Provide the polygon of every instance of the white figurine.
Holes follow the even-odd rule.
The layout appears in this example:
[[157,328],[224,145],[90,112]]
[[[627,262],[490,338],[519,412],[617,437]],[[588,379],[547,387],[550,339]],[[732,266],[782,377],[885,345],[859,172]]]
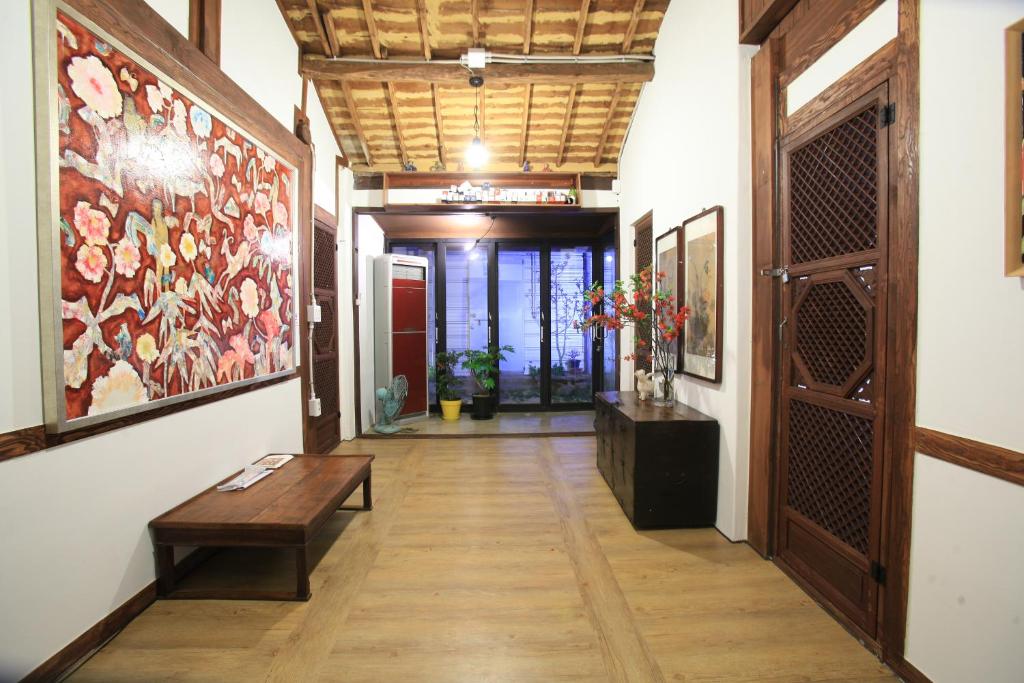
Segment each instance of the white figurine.
[[655,386],[653,379],[653,372],[648,373],[643,370],[636,370],[635,375],[637,382],[637,389],[639,396],[639,400],[644,401],[649,397],[653,395]]

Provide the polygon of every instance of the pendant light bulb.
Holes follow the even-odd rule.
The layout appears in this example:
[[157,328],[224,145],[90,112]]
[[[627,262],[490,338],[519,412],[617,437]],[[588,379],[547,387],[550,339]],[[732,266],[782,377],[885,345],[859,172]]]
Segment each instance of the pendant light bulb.
[[489,155],[488,151],[478,136],[476,135],[467,149],[466,154],[466,161],[471,168],[477,169],[483,166],[487,162]]

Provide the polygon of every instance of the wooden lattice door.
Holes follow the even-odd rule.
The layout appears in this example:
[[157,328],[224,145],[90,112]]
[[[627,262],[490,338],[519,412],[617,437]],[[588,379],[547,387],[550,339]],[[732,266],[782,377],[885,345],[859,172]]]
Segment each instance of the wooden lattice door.
[[781,146],[781,248],[785,261],[781,327],[782,349],[779,441],[777,560],[872,639],[876,630],[880,557],[886,320],[885,306],[886,240],[889,198],[888,176],[889,120],[887,89],[884,85]]
[[311,418],[313,438],[317,452],[325,453],[335,448],[340,441],[338,325],[336,228],[319,219],[314,222],[313,234],[314,252],[313,292],[321,311],[321,322],[315,324],[313,331],[312,376],[315,389],[321,401],[321,412],[319,417]]

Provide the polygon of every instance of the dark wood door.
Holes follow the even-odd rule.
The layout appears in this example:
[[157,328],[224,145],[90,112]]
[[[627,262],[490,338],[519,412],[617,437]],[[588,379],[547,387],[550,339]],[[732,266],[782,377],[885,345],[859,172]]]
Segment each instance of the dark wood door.
[[321,400],[321,412],[319,417],[311,417],[313,440],[317,453],[325,453],[334,449],[340,441],[339,369],[338,346],[338,304],[336,236],[336,227],[318,218],[313,225],[314,257],[313,288],[315,297],[321,309],[321,322],[314,325],[313,333],[312,378],[316,393]]
[[781,145],[781,247],[788,274],[782,289],[782,366],[779,408],[778,561],[870,638],[874,638],[878,597],[884,405],[886,317],[886,241],[890,192],[888,166],[889,137],[886,119],[888,88],[884,85]]
[[[634,225],[635,230],[634,249],[634,273],[640,273],[643,269],[651,267],[653,270],[654,258],[653,227],[653,213],[649,212]],[[651,349],[651,332],[649,328],[636,328],[635,332],[638,339],[643,341],[647,349]],[[652,369],[652,361],[649,355],[643,358],[635,360],[636,369],[642,369],[649,373]]]

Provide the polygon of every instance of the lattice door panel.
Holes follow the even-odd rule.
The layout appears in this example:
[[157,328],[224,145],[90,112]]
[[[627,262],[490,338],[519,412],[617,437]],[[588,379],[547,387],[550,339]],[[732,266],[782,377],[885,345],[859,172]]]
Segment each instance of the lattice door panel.
[[[640,273],[644,268],[653,267],[654,252],[653,237],[653,222],[647,222],[636,227],[634,248],[635,260],[635,272]],[[652,338],[650,329],[643,330],[637,329],[637,338],[645,343],[645,349],[651,349]],[[652,372],[652,362],[650,356],[646,356],[641,359],[637,359],[636,364],[637,369],[642,369],[646,372]]]
[[878,401],[884,381],[884,330],[885,255],[888,196],[888,131],[880,125],[879,113],[888,100],[884,86],[796,139],[782,144],[782,249],[791,278],[782,288],[783,369],[779,420],[778,559],[873,638],[878,590],[869,568],[878,559],[881,497],[881,443],[883,408]]
[[340,442],[340,418],[337,295],[337,277],[336,230],[317,220],[313,230],[313,282],[314,294],[321,309],[321,321],[314,325],[312,336],[313,351],[312,360],[312,381],[321,403],[321,413],[319,417],[311,418],[318,452],[329,452]]

